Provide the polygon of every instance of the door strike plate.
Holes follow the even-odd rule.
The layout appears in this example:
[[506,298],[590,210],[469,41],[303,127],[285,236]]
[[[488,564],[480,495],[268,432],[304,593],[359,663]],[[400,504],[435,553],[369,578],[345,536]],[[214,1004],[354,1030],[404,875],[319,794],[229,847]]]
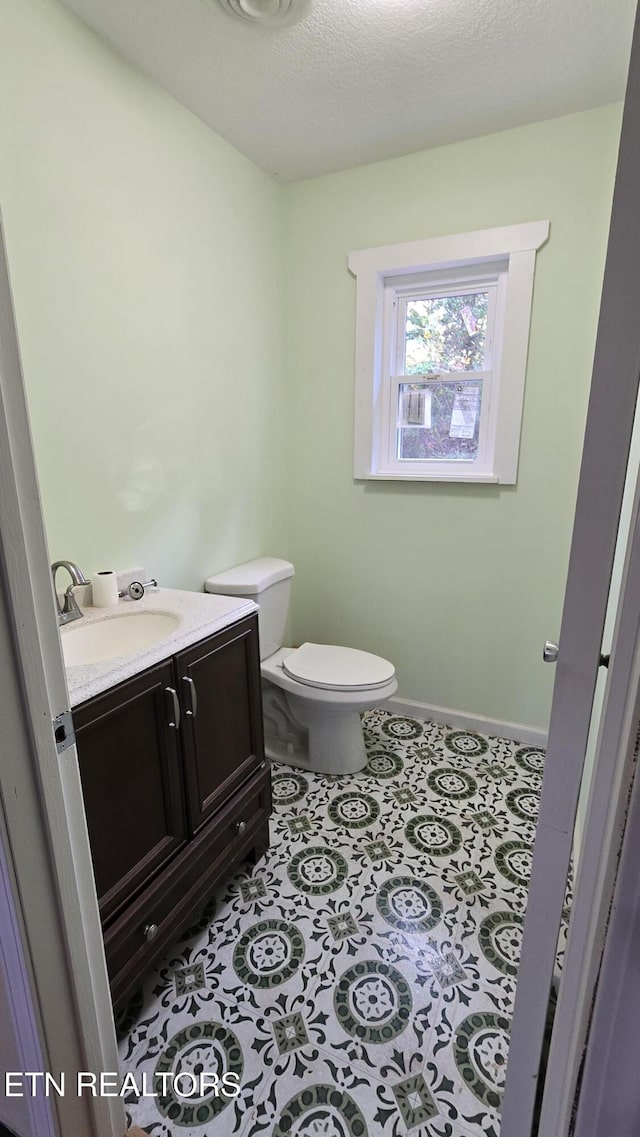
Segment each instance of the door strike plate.
[[62,753],[70,746],[75,744],[75,733],[71,709],[67,710],[54,718],[53,723],[54,736],[58,754]]

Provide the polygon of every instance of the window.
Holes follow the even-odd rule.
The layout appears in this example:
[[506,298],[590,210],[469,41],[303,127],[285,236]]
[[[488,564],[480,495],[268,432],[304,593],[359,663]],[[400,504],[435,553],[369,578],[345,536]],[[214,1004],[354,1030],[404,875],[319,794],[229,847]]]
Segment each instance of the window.
[[516,477],[536,250],[548,239],[549,223],[544,221],[355,252],[348,259],[357,281],[355,425],[355,478],[416,479],[515,483]]

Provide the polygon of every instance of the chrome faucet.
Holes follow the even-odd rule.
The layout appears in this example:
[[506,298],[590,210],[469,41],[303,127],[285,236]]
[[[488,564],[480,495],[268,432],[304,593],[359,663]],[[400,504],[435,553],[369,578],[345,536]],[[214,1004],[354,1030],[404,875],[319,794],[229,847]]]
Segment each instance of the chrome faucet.
[[[89,582],[79,567],[70,561],[61,560],[53,563],[51,567],[59,624],[62,625],[82,617],[82,613],[73,594],[73,589],[79,585],[89,584]],[[73,580],[64,593],[64,600],[61,607],[55,583],[58,568],[65,568]]]

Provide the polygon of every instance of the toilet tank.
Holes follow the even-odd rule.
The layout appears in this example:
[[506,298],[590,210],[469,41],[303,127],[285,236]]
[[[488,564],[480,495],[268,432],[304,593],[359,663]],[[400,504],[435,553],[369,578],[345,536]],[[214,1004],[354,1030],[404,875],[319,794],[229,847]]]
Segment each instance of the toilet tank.
[[290,562],[276,558],[258,558],[209,577],[205,583],[205,591],[210,593],[237,596],[253,600],[259,605],[260,658],[265,660],[283,645],[288,610],[291,581],[294,575],[294,567]]

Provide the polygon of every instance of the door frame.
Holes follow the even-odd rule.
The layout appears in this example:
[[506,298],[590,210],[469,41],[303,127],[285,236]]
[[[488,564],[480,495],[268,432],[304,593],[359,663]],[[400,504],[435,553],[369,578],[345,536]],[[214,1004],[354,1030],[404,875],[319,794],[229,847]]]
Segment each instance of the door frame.
[[[9,857],[4,812],[0,805],[0,985],[4,1015],[0,1037],[0,1050],[3,1056],[0,1066],[3,1072],[10,1070],[39,1071],[47,1068],[40,1043],[41,1027],[34,999],[33,978],[25,957],[23,930],[19,916],[15,882]],[[4,1086],[0,1093],[0,1121],[15,1128],[17,1132],[36,1134],[40,1137],[55,1137],[52,1101],[45,1097],[24,1097],[11,1101],[4,1095]],[[5,642],[0,650],[0,658],[4,659]]]
[[638,862],[640,855],[640,779],[637,775],[637,762],[640,745],[640,651],[635,660],[635,698],[629,714],[631,729],[629,736],[628,758],[635,775],[628,803],[628,814],[620,849],[619,866],[611,907],[605,914],[609,918],[599,972],[592,1020],[590,1024],[581,1087],[577,1098],[574,1137],[596,1137],[600,1134],[614,1134],[618,1137],[636,1137],[640,1112],[640,1083],[637,1076],[637,1058],[640,1035],[638,1016],[640,1004],[640,985],[638,965],[638,947],[640,943],[640,894],[638,888]]
[[[55,1075],[63,1071],[73,1087],[77,1071],[117,1071],[117,1047],[75,745],[58,755],[53,730],[53,718],[70,708],[55,613],[53,589],[18,348],[2,225],[0,220],[0,599],[9,635],[0,637],[0,657],[7,679],[2,695],[3,736],[10,739],[0,766],[0,790],[6,827],[6,854],[14,876],[24,954],[32,971],[29,980],[40,1025],[40,1042],[48,1071]],[[62,1097],[52,1097],[58,1134],[81,1134],[85,1137],[120,1137],[126,1128],[122,1099],[80,1096],[68,1091]]]
[[[634,785],[640,738],[640,481],[638,477],[611,651],[611,665],[605,690],[581,856],[578,871],[567,946],[541,1104],[539,1137],[556,1137],[569,1131],[602,960],[609,934],[608,923],[622,846],[627,834],[633,843],[633,813],[627,817],[631,793],[636,800],[636,825],[639,808],[640,785]],[[592,1100],[593,1088],[586,1076],[583,1082],[588,1100]],[[594,1033],[589,1034],[589,1045],[594,1042]],[[595,1072],[589,1077],[597,1080]]]
[[[600,313],[561,629],[545,768],[519,970],[501,1122],[501,1137],[530,1137],[541,1069],[541,1056],[576,817],[601,652],[639,386],[640,350],[637,314],[640,308],[640,214],[637,208],[637,187],[640,182],[640,18],[636,15],[622,127]],[[565,1071],[576,1081],[580,1032],[572,1033],[569,1014],[582,1016],[590,1000],[585,963],[577,955],[575,933],[563,980],[565,991],[574,983],[572,1007],[566,997],[556,1013],[551,1045],[557,1058],[561,1033],[574,1050],[564,1057]],[[620,716],[632,686],[628,671],[616,659],[618,644],[614,642],[607,696],[610,733],[614,728],[614,707]],[[597,849],[604,858],[613,852],[599,845],[593,826],[585,834],[582,859],[592,864]],[[539,1137],[563,1137],[569,1122],[566,1098],[562,1111],[564,1128],[539,1128]],[[619,605],[632,602],[624,585]],[[595,757],[599,777],[603,753],[601,746]],[[577,911],[571,921],[578,927]],[[581,904],[588,900],[581,889]]]

